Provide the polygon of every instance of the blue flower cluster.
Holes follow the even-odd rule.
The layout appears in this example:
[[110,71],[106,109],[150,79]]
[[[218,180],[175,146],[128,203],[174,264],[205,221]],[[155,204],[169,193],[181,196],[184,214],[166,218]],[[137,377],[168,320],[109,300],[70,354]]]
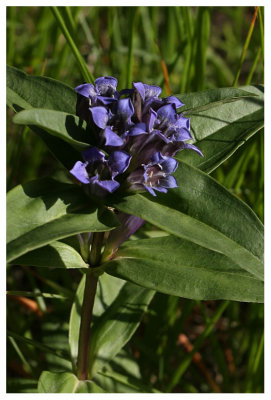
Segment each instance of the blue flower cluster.
[[201,151],[195,146],[186,142],[192,139],[190,132],[190,120],[176,111],[184,105],[177,97],[171,96],[160,99],[161,88],[157,86],[144,84],[140,82],[133,83],[133,88],[117,91],[117,80],[113,77],[101,77],[95,80],[95,85],[86,83],[74,88],[78,95],[77,108],[77,115],[88,123],[92,137],[92,141],[95,145],[83,153],[84,162],[78,161],[70,171],[78,180],[87,186],[90,193],[94,195],[103,196],[118,189],[122,180],[120,175],[125,173],[124,177],[131,190],[148,191],[155,196],[155,191],[166,193],[169,188],[177,187],[176,179],[171,175],[176,169],[179,163],[172,157],[180,150],[187,148],[195,151],[202,156]]

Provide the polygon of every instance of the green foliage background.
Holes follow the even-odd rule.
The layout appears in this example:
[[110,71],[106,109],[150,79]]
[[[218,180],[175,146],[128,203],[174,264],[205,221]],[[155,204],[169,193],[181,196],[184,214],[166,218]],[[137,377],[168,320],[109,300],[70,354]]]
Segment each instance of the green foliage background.
[[[165,96],[170,88],[173,94],[190,92],[219,87],[229,87],[238,81],[238,85],[264,83],[263,7],[258,9],[254,30],[251,24],[255,10],[249,7],[60,7],[59,11],[79,52],[85,60],[92,76],[112,75],[119,79],[119,88],[130,86],[132,80],[161,86]],[[133,377],[164,392],[263,392],[263,306],[259,304],[211,301],[199,302],[157,293],[139,329],[125,349],[126,353],[112,362],[113,373],[123,372],[130,361]],[[72,298],[81,276],[77,271],[65,272],[17,265],[10,267],[8,275],[8,291],[31,291],[33,303],[23,303],[20,298],[10,295],[7,300],[8,312],[8,328],[19,336],[8,336],[8,392],[34,391],[42,369],[61,370],[68,368],[65,358],[59,357],[56,352],[68,350],[67,331]],[[60,80],[73,87],[85,80],[70,46],[60,29],[50,7],[7,7],[7,62],[33,75],[43,75]],[[29,129],[11,123],[13,113],[8,109],[7,120],[7,189],[38,177],[62,176],[63,172],[40,138]],[[263,219],[264,162],[263,157],[264,140],[262,131],[251,139],[226,162],[212,173],[217,180],[241,198]],[[22,338],[37,340],[45,346],[54,343],[56,354],[50,354],[26,343]],[[188,340],[199,353],[197,362],[188,351]],[[132,383],[119,383],[128,391],[134,391]],[[33,293],[48,293],[33,299]],[[49,292],[58,293],[59,298],[52,298]],[[114,391],[114,379],[109,385]],[[138,366],[134,366],[132,359],[136,359]],[[147,235],[142,229],[140,235]],[[166,65],[167,73],[162,68]]]

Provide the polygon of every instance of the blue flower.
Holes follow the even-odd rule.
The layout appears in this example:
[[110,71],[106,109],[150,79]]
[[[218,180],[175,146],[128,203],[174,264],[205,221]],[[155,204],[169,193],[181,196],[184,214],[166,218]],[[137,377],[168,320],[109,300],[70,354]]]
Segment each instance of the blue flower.
[[[184,104],[175,96],[160,98],[161,88],[154,85],[148,85],[141,82],[133,82],[133,89],[124,89],[119,92],[117,90],[117,79],[110,77],[101,77],[96,80],[94,85],[86,83],[75,88],[78,95],[77,108],[77,115],[87,121],[89,131],[92,136],[91,141],[96,147],[90,149],[83,153],[85,162],[78,161],[74,166],[71,172],[76,178],[88,187],[88,191],[92,193],[100,191],[107,194],[116,190],[125,179],[114,179],[117,175],[121,174],[129,168],[127,172],[129,183],[132,189],[147,190],[153,195],[158,191],[166,193],[168,189],[177,186],[177,182],[171,174],[177,167],[177,162],[172,158],[179,151],[183,149],[192,149],[202,156],[201,151],[191,143],[193,139],[190,130],[190,119],[177,112]],[[108,157],[107,159],[101,150],[107,151]]]
[[78,86],[74,89],[78,94],[88,99],[89,99],[89,105],[97,105],[101,103],[105,105],[111,104],[113,102],[119,97],[118,93],[116,89],[118,81],[113,77],[107,76],[105,77],[100,77],[95,80],[95,85],[87,83]]
[[109,232],[108,238],[105,244],[105,247],[103,255],[103,260],[107,260],[111,258],[120,245],[125,241],[141,227],[146,221],[139,217],[128,214],[121,212],[117,212],[117,216],[120,222],[120,226],[117,228]]
[[109,155],[108,159],[106,159],[105,154],[94,146],[82,153],[85,162],[77,161],[74,166],[69,172],[74,176],[82,183],[87,186],[88,192],[90,194],[104,197],[106,194],[114,192],[121,185],[114,178],[118,175],[123,173],[128,167],[130,162],[131,156],[122,151],[115,151]]
[[156,152],[152,157],[148,164],[144,164],[131,173],[128,178],[128,182],[130,183],[130,190],[146,190],[154,196],[157,196],[154,190],[165,193],[167,192],[169,188],[174,188],[178,186],[175,178],[171,174],[177,169],[178,163],[174,158],[170,157],[164,156],[159,152]]

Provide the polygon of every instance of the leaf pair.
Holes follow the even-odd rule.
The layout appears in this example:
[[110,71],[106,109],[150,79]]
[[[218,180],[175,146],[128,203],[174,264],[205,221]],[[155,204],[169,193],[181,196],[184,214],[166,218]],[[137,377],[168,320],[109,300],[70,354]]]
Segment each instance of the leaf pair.
[[[121,246],[113,259],[99,268],[107,273],[100,277],[98,293],[95,301],[90,352],[89,374],[95,381],[80,382],[72,373],[54,374],[44,371],[39,382],[39,390],[43,392],[96,392],[103,391],[100,386],[101,378],[106,373],[103,369],[129,340],[154,294],[154,290],[173,295],[195,299],[225,299],[258,302],[263,302],[263,226],[253,212],[242,202],[206,174],[215,169],[252,136],[263,127],[263,96],[261,87],[248,87],[244,90],[228,88],[178,96],[185,103],[184,114],[191,117],[191,124],[197,145],[204,153],[204,158],[185,150],[178,154],[179,167],[175,174],[180,187],[154,198],[139,194],[119,198],[117,193],[109,198],[106,205],[93,203],[86,197],[80,187],[48,179],[39,180],[15,187],[8,195],[8,247],[7,260],[36,266],[64,268],[84,268],[88,267],[72,242],[64,244],[63,239],[84,232],[108,231],[120,225],[117,218],[106,206],[113,207],[123,212],[138,216],[170,234],[166,237],[129,241]],[[17,123],[28,124],[44,141],[59,161],[69,170],[80,157],[80,152],[91,144],[91,138],[85,124],[74,115],[76,95],[71,88],[51,79],[29,76],[9,66],[7,77],[8,87],[7,91],[8,103],[18,113],[13,120]],[[84,277],[78,287],[71,313],[69,337],[72,360],[76,363],[81,308],[84,283]]]
[[[122,245],[116,258],[103,267],[107,272],[147,287],[184,297],[208,299],[213,298],[237,299],[241,301],[262,301],[263,259],[263,227],[252,211],[242,202],[206,174],[188,165],[188,163],[208,172],[214,169],[229,157],[234,151],[263,126],[263,96],[261,87],[248,87],[243,90],[231,88],[217,89],[179,96],[185,104],[184,113],[191,116],[191,125],[199,146],[204,152],[204,159],[186,150],[179,153],[180,165],[175,174],[180,187],[170,191],[165,195],[161,194],[155,199],[145,195],[134,195],[119,199],[117,194],[109,199],[108,204],[123,212],[139,216],[174,236],[168,239],[170,244],[160,252],[161,242],[157,239]],[[63,216],[49,221],[45,214],[53,215],[61,200],[63,184],[59,184],[59,194],[56,190],[57,183],[45,185],[45,193],[38,193],[45,181],[34,183],[15,189],[9,195],[11,215],[9,227],[8,261],[22,255],[25,263],[38,262],[41,266],[50,261],[51,266],[70,268],[74,265],[65,254],[69,254],[70,260],[77,261],[73,250],[65,244],[53,241],[85,231],[108,230],[119,224],[106,208],[86,205],[77,187],[69,184],[67,193],[74,198],[66,207],[62,200]],[[42,130],[42,137],[48,139],[57,158],[60,152],[56,142],[61,138],[73,153],[86,144],[74,139],[74,133],[65,128],[65,118],[71,117],[72,104],[75,108],[76,95],[69,87],[47,78],[30,77],[13,68],[8,68],[8,102],[14,109],[29,108],[16,116],[15,121],[32,124]],[[162,267],[167,262],[170,266],[167,281],[163,280]],[[87,207],[82,211],[71,212],[73,202]],[[27,195],[28,187],[37,187],[35,200]],[[51,196],[55,196],[56,205],[47,210],[44,201],[52,201]],[[180,249],[179,256],[172,264],[173,245]],[[199,269],[197,285],[190,287],[195,278],[192,266]],[[238,278],[240,289],[237,293],[231,281]],[[24,226],[25,222],[22,215],[26,215],[34,225]],[[181,270],[188,277],[184,280],[177,277]],[[153,254],[158,254],[160,258],[153,266]],[[78,266],[85,264],[78,254]],[[153,272],[143,278],[148,267]],[[137,273],[142,265],[146,265],[141,274]],[[74,115],[76,130],[80,124]],[[47,244],[46,251],[37,248]],[[210,287],[210,276],[216,277]],[[52,88],[45,97],[45,88]],[[16,232],[15,225],[23,225]],[[61,154],[60,161],[67,164]],[[61,97],[69,100],[61,103]],[[103,213],[108,216],[101,221]],[[25,90],[30,87],[30,94]]]

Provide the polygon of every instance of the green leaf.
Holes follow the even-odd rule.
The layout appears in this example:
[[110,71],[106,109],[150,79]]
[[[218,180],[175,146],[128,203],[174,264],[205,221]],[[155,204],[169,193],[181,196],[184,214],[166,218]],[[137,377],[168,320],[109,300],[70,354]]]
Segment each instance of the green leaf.
[[[93,379],[93,381],[103,388],[107,393],[128,393],[139,392],[138,388],[142,382],[142,378],[139,366],[133,355],[123,348],[99,373],[97,373]],[[130,378],[140,383],[138,384],[136,390],[130,383]],[[110,375],[115,372],[122,375],[122,379],[116,379]],[[104,376],[105,372],[108,376]]]
[[190,115],[195,113],[209,110],[224,104],[228,104],[234,102],[238,100],[246,100],[246,98],[250,98],[258,95],[254,93],[253,94],[254,86],[246,86],[248,87],[232,88],[234,87],[209,89],[207,90],[197,92],[181,94],[177,95],[182,101],[185,105],[179,110],[185,115]]
[[30,251],[48,244],[56,240],[79,233],[97,231],[108,231],[120,224],[112,212],[103,206],[99,207],[95,204],[85,195],[80,187],[70,184],[62,183],[52,179],[45,178],[40,180],[33,181],[16,187],[9,192],[7,196],[7,261],[9,262]]
[[96,324],[94,324],[91,332],[92,338],[90,343],[89,356],[90,361],[88,371],[90,377],[94,376],[107,362],[111,360],[130,339],[139,325],[141,319],[154,295],[154,291],[127,282],[121,289],[116,299],[110,306],[99,318]]
[[17,333],[7,330],[7,337],[11,337],[15,339],[17,341],[19,341],[25,344],[32,346],[40,351],[44,354],[50,353],[59,358],[64,360],[68,362],[70,362],[70,360],[69,353],[62,349],[59,349],[53,348],[37,341],[17,334]]
[[48,245],[29,252],[18,258],[13,261],[14,264],[21,264],[30,266],[43,267],[66,268],[88,268],[88,264],[86,264],[79,253],[72,247],[62,242],[57,241],[51,243]]
[[[76,101],[77,97],[75,91],[70,87],[56,80],[45,77],[29,75],[20,70],[13,67],[7,66],[7,105],[16,112],[26,109],[30,109],[34,107],[60,111],[70,114],[74,114],[76,109]],[[76,161],[80,160],[80,153],[62,140],[35,126],[31,126],[31,129],[40,136],[53,154],[62,164],[65,168],[70,169]]]
[[[99,378],[99,381],[103,383],[108,385],[111,380],[111,386],[116,387],[119,389],[122,389],[122,391],[117,390],[119,391],[116,392],[133,393],[162,393],[157,390],[152,388],[152,387],[142,384],[142,381],[113,371],[103,371],[105,372],[100,372],[95,376]],[[100,379],[103,378],[105,379]]]
[[177,158],[206,172],[211,172],[228,158],[252,136],[264,126],[264,86],[248,86],[241,89],[229,88],[208,90],[201,92],[182,95],[178,96],[184,102],[185,107],[181,109],[184,114],[191,118],[191,128],[194,135],[196,144],[204,154],[204,159],[191,150],[184,150],[177,154]]
[[212,251],[188,241],[172,236],[167,237],[128,241],[120,247],[114,259],[108,262],[104,267],[105,271],[109,274],[135,283],[144,287],[172,295],[199,300],[211,300],[224,299],[253,302],[263,302],[263,283],[252,275],[243,270],[234,262],[220,253]]
[[145,384],[140,372],[140,368],[132,353],[131,353],[124,349],[122,349],[101,371],[97,373],[93,379],[93,381],[103,388],[107,393],[141,393],[152,392],[157,393],[158,391],[150,386]]
[[69,86],[54,79],[46,77],[29,75],[18,69],[7,65],[7,102],[9,106],[16,111],[34,107],[61,111],[73,114],[76,108],[76,101],[77,97],[75,91]]
[[38,392],[41,393],[104,393],[103,389],[93,382],[89,380],[83,381],[79,381],[77,377],[73,374],[68,372],[54,373],[47,371],[43,371],[39,379],[38,384]]
[[[104,274],[99,279],[98,290],[95,299],[93,314],[94,316],[90,334],[91,336],[91,343],[89,355],[89,376],[93,376],[116,355],[129,340],[139,325],[142,316],[153,296],[154,292],[131,283],[120,280]],[[83,277],[78,288],[73,306],[71,312],[69,337],[71,352],[74,364],[77,356],[81,309],[84,291],[84,285],[85,277]]]
[[145,195],[138,194],[126,197],[115,201],[111,204],[119,210],[131,214],[139,216],[163,230],[204,247],[221,253],[227,256],[242,268],[259,278],[263,280],[263,226],[257,217],[249,207],[239,199],[233,195],[211,177],[195,168],[180,162],[176,175],[179,187],[175,189],[171,189],[165,194],[158,194],[155,198],[150,195]]
[[59,138],[73,146],[77,151],[82,151],[90,147],[90,143],[87,143],[90,138],[90,132],[86,132],[86,122],[82,121],[77,116],[59,111],[48,110],[46,109],[33,108],[33,109],[21,111],[13,117],[13,122],[17,124],[34,125],[47,131],[54,136]]

